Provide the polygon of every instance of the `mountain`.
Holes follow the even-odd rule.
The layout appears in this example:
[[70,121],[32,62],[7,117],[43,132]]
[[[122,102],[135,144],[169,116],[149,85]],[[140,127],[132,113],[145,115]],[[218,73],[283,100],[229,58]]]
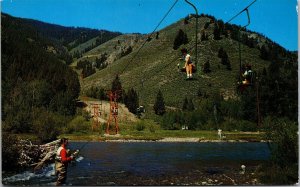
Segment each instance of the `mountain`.
[[105,30],[92,29],[88,28],[80,27],[67,27],[55,24],[51,24],[31,19],[20,18],[16,18],[2,12],[2,16],[5,16],[6,19],[11,19],[11,21],[18,22],[22,22],[22,24],[27,26],[33,28],[41,38],[45,38],[54,40],[59,42],[65,46],[68,47],[69,50],[76,47],[81,44],[89,40],[98,36],[102,35],[103,40],[102,43],[111,39],[112,38],[121,34],[120,32],[112,32]]
[[[91,29],[87,28],[79,27],[66,27],[54,24],[51,24],[31,19],[17,18],[4,13],[2,13],[2,18],[6,18],[3,20],[12,23],[21,24],[24,30],[34,30],[34,35],[35,35],[42,39],[47,46],[49,51],[53,52],[56,56],[64,61],[68,64],[72,63],[72,57],[74,54],[72,51],[72,49],[76,48],[83,43],[84,43],[91,39],[101,37],[101,40],[92,45],[97,46],[121,34],[120,32],[112,32],[104,30]],[[91,48],[91,46],[87,46],[87,48]]]
[[[288,51],[261,34],[232,25],[207,15],[199,15],[198,50],[198,70],[194,75],[194,80],[186,80],[186,75],[177,69],[177,64],[182,63],[180,49],[187,48],[195,63],[195,15],[191,15],[153,34],[123,34],[93,29],[65,27],[32,20],[17,18],[1,13],[2,23],[2,79],[3,119],[12,120],[12,109],[17,110],[21,106],[26,114],[19,118],[20,120],[27,119],[28,130],[32,129],[33,119],[25,117],[36,107],[44,107],[49,110],[65,115],[71,115],[75,113],[75,101],[79,95],[86,96],[94,90],[110,90],[114,79],[119,76],[123,89],[128,90],[133,88],[132,93],[136,91],[139,97],[139,104],[145,106],[147,112],[153,113],[153,107],[157,94],[161,90],[167,110],[181,109],[185,101],[195,103],[195,108],[199,109],[201,102],[221,96],[226,100],[232,99],[236,101],[243,100],[244,96],[237,92],[237,85],[240,75],[240,54],[243,67],[250,63],[261,84],[263,103],[263,112],[267,115],[280,112],[283,116],[290,114],[294,116],[294,112],[298,108],[293,104],[297,97],[297,90],[294,85],[297,85],[297,53]],[[251,95],[248,102],[255,104],[255,95]],[[34,95],[42,92],[39,99]],[[29,113],[25,112],[28,107],[32,108]],[[16,99],[21,95],[25,97],[20,100]],[[33,87],[39,90],[34,92]]]
[[[184,47],[191,50],[189,51],[195,62],[195,50],[193,47],[195,44],[195,17],[185,18],[159,31],[158,39],[155,33],[150,40],[147,35],[140,36],[140,40],[144,41],[148,40],[143,47],[139,51],[142,41],[138,45],[132,44],[135,49],[129,54],[117,60],[106,68],[84,79],[82,85],[82,92],[84,93],[92,87],[99,87],[109,89],[114,78],[118,74],[124,89],[134,88],[138,91],[141,103],[151,110],[154,103],[158,90],[162,90],[166,105],[170,107],[181,108],[185,97],[197,99],[197,93],[201,92],[209,96],[221,94],[225,99],[238,97],[236,90],[238,79],[240,73],[239,56],[239,41],[241,46],[242,65],[251,64],[254,71],[259,73],[268,68],[273,58],[278,57],[282,63],[290,60],[289,52],[271,40],[257,33],[244,29],[241,33],[241,39],[239,39],[237,34],[240,27],[235,25],[227,24],[210,16],[202,15],[199,18],[198,57],[198,72],[194,74],[195,79],[189,81],[185,80],[185,73],[178,72],[177,65],[180,61],[181,54],[180,49]],[[176,50],[173,49],[174,45],[174,41],[180,29],[187,35],[188,43],[182,45]],[[221,48],[225,50],[228,56],[229,64],[222,65],[221,59],[218,55]],[[207,74],[202,71],[204,64],[209,61],[211,71]],[[104,51],[91,50],[82,56],[98,55]],[[114,46],[115,38],[98,47],[104,49],[104,46]],[[217,39],[216,32],[220,33]]]
[[[122,95],[119,102],[123,102],[116,111],[113,107],[114,115],[118,114],[121,135],[115,138],[156,139],[163,137],[180,137],[197,136],[197,139],[215,139],[213,133],[222,128],[224,140],[239,139],[251,140],[258,135],[257,131],[262,132],[265,139],[275,143],[271,151],[270,166],[265,171],[276,168],[275,175],[263,177],[269,180],[281,176],[276,184],[295,183],[298,178],[297,168],[298,97],[298,57],[296,52],[290,52],[261,34],[241,28],[235,25],[227,24],[208,15],[199,15],[198,58],[197,69],[193,80],[185,80],[186,74],[177,70],[177,64],[182,62],[180,49],[187,48],[195,64],[195,14],[187,17],[151,35],[113,33],[82,28],[71,28],[25,19],[15,18],[6,14],[1,14],[1,118],[2,142],[5,147],[2,151],[4,171],[15,170],[19,165],[15,158],[22,157],[16,135],[37,137],[40,142],[48,142],[66,134],[72,133],[71,137],[109,138],[102,136],[108,112],[112,112],[108,101],[91,100],[87,102],[86,96],[107,100],[106,89],[126,90],[126,94]],[[246,64],[251,64],[254,72],[253,83],[242,91],[236,87],[240,76],[240,55],[243,69]],[[98,127],[90,113],[83,110],[84,105],[95,113],[100,105],[101,118],[96,118],[104,123]],[[137,114],[142,120],[138,119],[127,111]],[[137,108],[146,111],[144,115],[138,112]],[[193,130],[206,130],[193,133]],[[253,130],[255,133],[245,133]],[[85,102],[78,102],[78,98]],[[115,129],[110,125],[110,130]]]

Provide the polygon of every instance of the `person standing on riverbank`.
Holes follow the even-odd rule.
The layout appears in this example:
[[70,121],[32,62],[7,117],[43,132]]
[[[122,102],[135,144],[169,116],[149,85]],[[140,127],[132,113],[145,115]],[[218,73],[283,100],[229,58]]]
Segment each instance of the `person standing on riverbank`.
[[222,138],[222,130],[220,129],[218,129],[218,135],[220,141]]
[[56,174],[58,177],[56,182],[56,186],[58,186],[64,184],[65,184],[67,175],[67,171],[68,163],[75,158],[72,156],[68,157],[67,155],[67,151],[68,139],[66,138],[62,138],[60,142],[61,145],[58,149],[56,154],[55,163],[55,170]]

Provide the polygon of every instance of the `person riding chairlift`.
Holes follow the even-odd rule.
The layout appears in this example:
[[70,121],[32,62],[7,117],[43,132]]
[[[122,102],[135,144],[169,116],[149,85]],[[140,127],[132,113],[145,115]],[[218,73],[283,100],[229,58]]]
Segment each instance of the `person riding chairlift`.
[[244,80],[242,82],[243,85],[247,85],[251,84],[251,76],[253,75],[250,75],[254,72],[251,70],[251,65],[246,65],[246,69],[242,76],[244,77]]
[[186,48],[182,48],[184,49],[181,49],[182,55],[184,56],[185,64],[183,68],[187,69],[186,70],[187,75],[187,79],[191,79],[192,77],[193,64],[192,63],[190,54],[187,53],[187,49]]

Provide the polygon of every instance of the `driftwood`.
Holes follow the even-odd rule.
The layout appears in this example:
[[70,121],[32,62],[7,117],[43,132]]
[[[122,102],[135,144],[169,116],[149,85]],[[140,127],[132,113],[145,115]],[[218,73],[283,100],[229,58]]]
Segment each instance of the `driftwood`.
[[51,151],[47,153],[43,159],[39,162],[34,164],[35,165],[37,165],[34,167],[34,171],[41,169],[44,164],[50,160],[53,160],[53,157],[55,157],[56,151],[54,150],[55,151]]
[[[44,165],[55,161],[55,159],[56,153],[60,145],[60,140],[56,140],[52,142],[46,143],[48,144],[38,145],[32,144],[32,142],[28,140],[20,140],[18,144],[19,152],[20,156],[18,160],[18,164],[23,167],[34,167],[34,171],[41,169]],[[72,155],[74,158],[78,154],[79,150],[74,151],[67,151],[68,155]]]
[[23,167],[30,167],[35,166],[34,171],[38,170],[39,169],[45,164],[54,161],[54,159],[57,149],[58,149],[60,140],[56,140],[52,142],[46,143],[48,144],[38,145],[32,144],[32,142],[28,140],[20,140],[18,144],[18,145],[20,156],[18,160],[18,164]]

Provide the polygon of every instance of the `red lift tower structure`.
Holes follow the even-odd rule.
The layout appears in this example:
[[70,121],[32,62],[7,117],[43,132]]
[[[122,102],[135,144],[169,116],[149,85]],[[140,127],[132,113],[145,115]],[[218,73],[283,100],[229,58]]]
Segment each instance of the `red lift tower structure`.
[[99,117],[101,116],[102,102],[100,104],[96,103],[92,103],[93,113],[93,119],[92,130],[97,129],[99,126],[100,121],[99,123]]
[[106,134],[109,134],[109,128],[111,123],[114,122],[115,124],[115,129],[116,135],[119,134],[118,117],[118,104],[117,100],[119,97],[119,95],[120,91],[116,90],[118,91],[107,91],[107,95],[109,96],[110,100],[110,106],[109,115],[107,123]]

